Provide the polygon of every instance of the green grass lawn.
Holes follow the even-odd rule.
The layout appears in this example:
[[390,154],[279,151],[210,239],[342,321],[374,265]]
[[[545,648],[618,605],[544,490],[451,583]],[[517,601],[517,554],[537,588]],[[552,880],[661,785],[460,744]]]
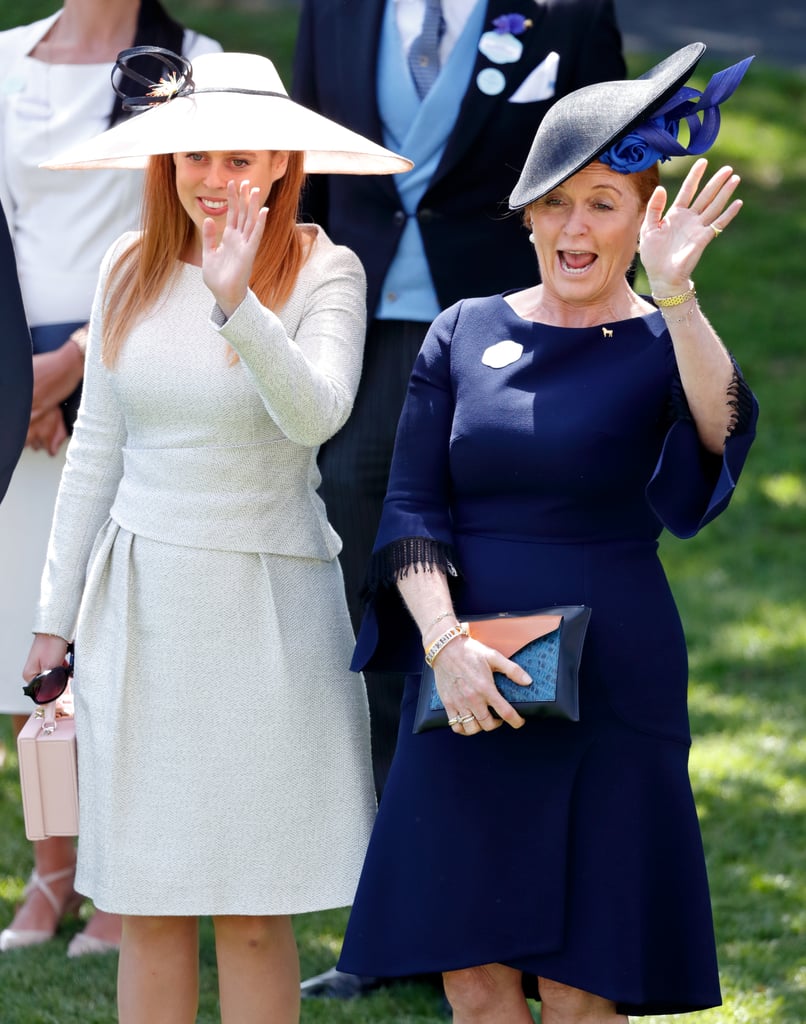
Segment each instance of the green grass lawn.
[[[709,155],[713,166],[729,161],[743,177],[744,211],[706,254],[695,278],[703,308],[740,362],[762,405],[760,433],[732,506],[724,516],[692,541],[663,540],[664,559],[687,627],[691,656],[692,775],[703,827],[713,893],[725,1006],[696,1017],[703,1024],[802,1024],[806,1019],[806,696],[803,685],[806,666],[806,354],[806,80],[756,64],[727,108],[718,147]],[[64,956],[68,938],[82,923],[75,920],[51,943],[35,952],[0,955],[0,1024],[97,1024],[114,1020],[116,957],[70,962]],[[169,2],[169,10],[236,50],[255,50],[273,57],[287,85],[295,26],[294,10],[280,8],[263,14],[223,10],[223,4]],[[16,762],[7,718],[0,728],[8,752],[0,772],[0,926],[10,919],[30,867],[21,816]],[[303,1022],[436,1022],[444,1020],[436,993],[413,984],[382,991],[356,1003],[305,1002]],[[330,967],[338,951],[347,911],[307,915],[296,920],[304,975]],[[202,999],[199,1022],[217,1022],[216,981],[211,928],[205,921],[202,940]],[[3,0],[0,29],[55,10],[56,5],[28,0]],[[656,56],[631,57],[633,71],[642,72]],[[685,168],[678,166],[663,179],[672,187]],[[715,66],[706,63],[694,84],[702,85]]]

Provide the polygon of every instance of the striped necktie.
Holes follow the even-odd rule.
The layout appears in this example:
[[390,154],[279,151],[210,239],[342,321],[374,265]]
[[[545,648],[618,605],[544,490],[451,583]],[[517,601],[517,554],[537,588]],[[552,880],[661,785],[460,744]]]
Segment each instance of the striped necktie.
[[427,94],[437,77],[440,69],[439,44],[445,29],[445,24],[442,12],[441,0],[426,0],[426,7],[420,35],[413,41],[409,51],[408,62],[418,95],[422,98]]

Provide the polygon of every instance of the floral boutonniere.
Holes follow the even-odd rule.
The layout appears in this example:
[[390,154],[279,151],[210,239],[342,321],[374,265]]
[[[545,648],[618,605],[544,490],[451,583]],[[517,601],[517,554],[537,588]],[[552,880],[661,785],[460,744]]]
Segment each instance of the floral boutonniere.
[[533,23],[532,20],[518,13],[506,14],[493,19],[492,23],[496,32],[500,34],[504,34],[521,35],[528,28],[532,27]]
[[[479,52],[494,64],[509,64],[517,62],[523,54],[523,44],[517,37],[533,26],[532,20],[518,13],[498,15],[492,22],[493,29],[482,34],[478,46]],[[478,88],[487,95],[497,95],[505,89],[506,79],[500,68],[486,68],[479,72],[476,81]]]

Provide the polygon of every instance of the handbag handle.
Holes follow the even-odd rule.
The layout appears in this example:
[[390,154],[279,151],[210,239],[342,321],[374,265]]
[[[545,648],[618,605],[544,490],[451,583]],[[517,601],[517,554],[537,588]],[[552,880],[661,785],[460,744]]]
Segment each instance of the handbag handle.
[[46,735],[51,735],[56,731],[57,727],[58,719],[66,717],[72,718],[72,698],[70,701],[70,711],[66,710],[64,706],[64,700],[65,694],[64,694],[56,700],[38,707],[34,713],[35,717],[41,720],[41,724],[42,732]]

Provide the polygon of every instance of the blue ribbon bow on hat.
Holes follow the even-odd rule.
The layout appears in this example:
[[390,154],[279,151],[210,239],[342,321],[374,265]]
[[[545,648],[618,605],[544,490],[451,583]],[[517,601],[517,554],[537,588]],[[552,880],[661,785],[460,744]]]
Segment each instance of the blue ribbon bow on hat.
[[[600,155],[598,159],[620,173],[629,173],[644,170],[659,160],[664,162],[673,156],[701,155],[712,146],[717,137],[721,122],[719,105],[731,96],[741,81],[753,57],[748,57],[740,62],[714,74],[703,92],[684,85],[668,100],[654,112],[650,120],[636,127]],[[689,145],[684,147],[678,140],[680,121],[685,121],[689,131]]]

